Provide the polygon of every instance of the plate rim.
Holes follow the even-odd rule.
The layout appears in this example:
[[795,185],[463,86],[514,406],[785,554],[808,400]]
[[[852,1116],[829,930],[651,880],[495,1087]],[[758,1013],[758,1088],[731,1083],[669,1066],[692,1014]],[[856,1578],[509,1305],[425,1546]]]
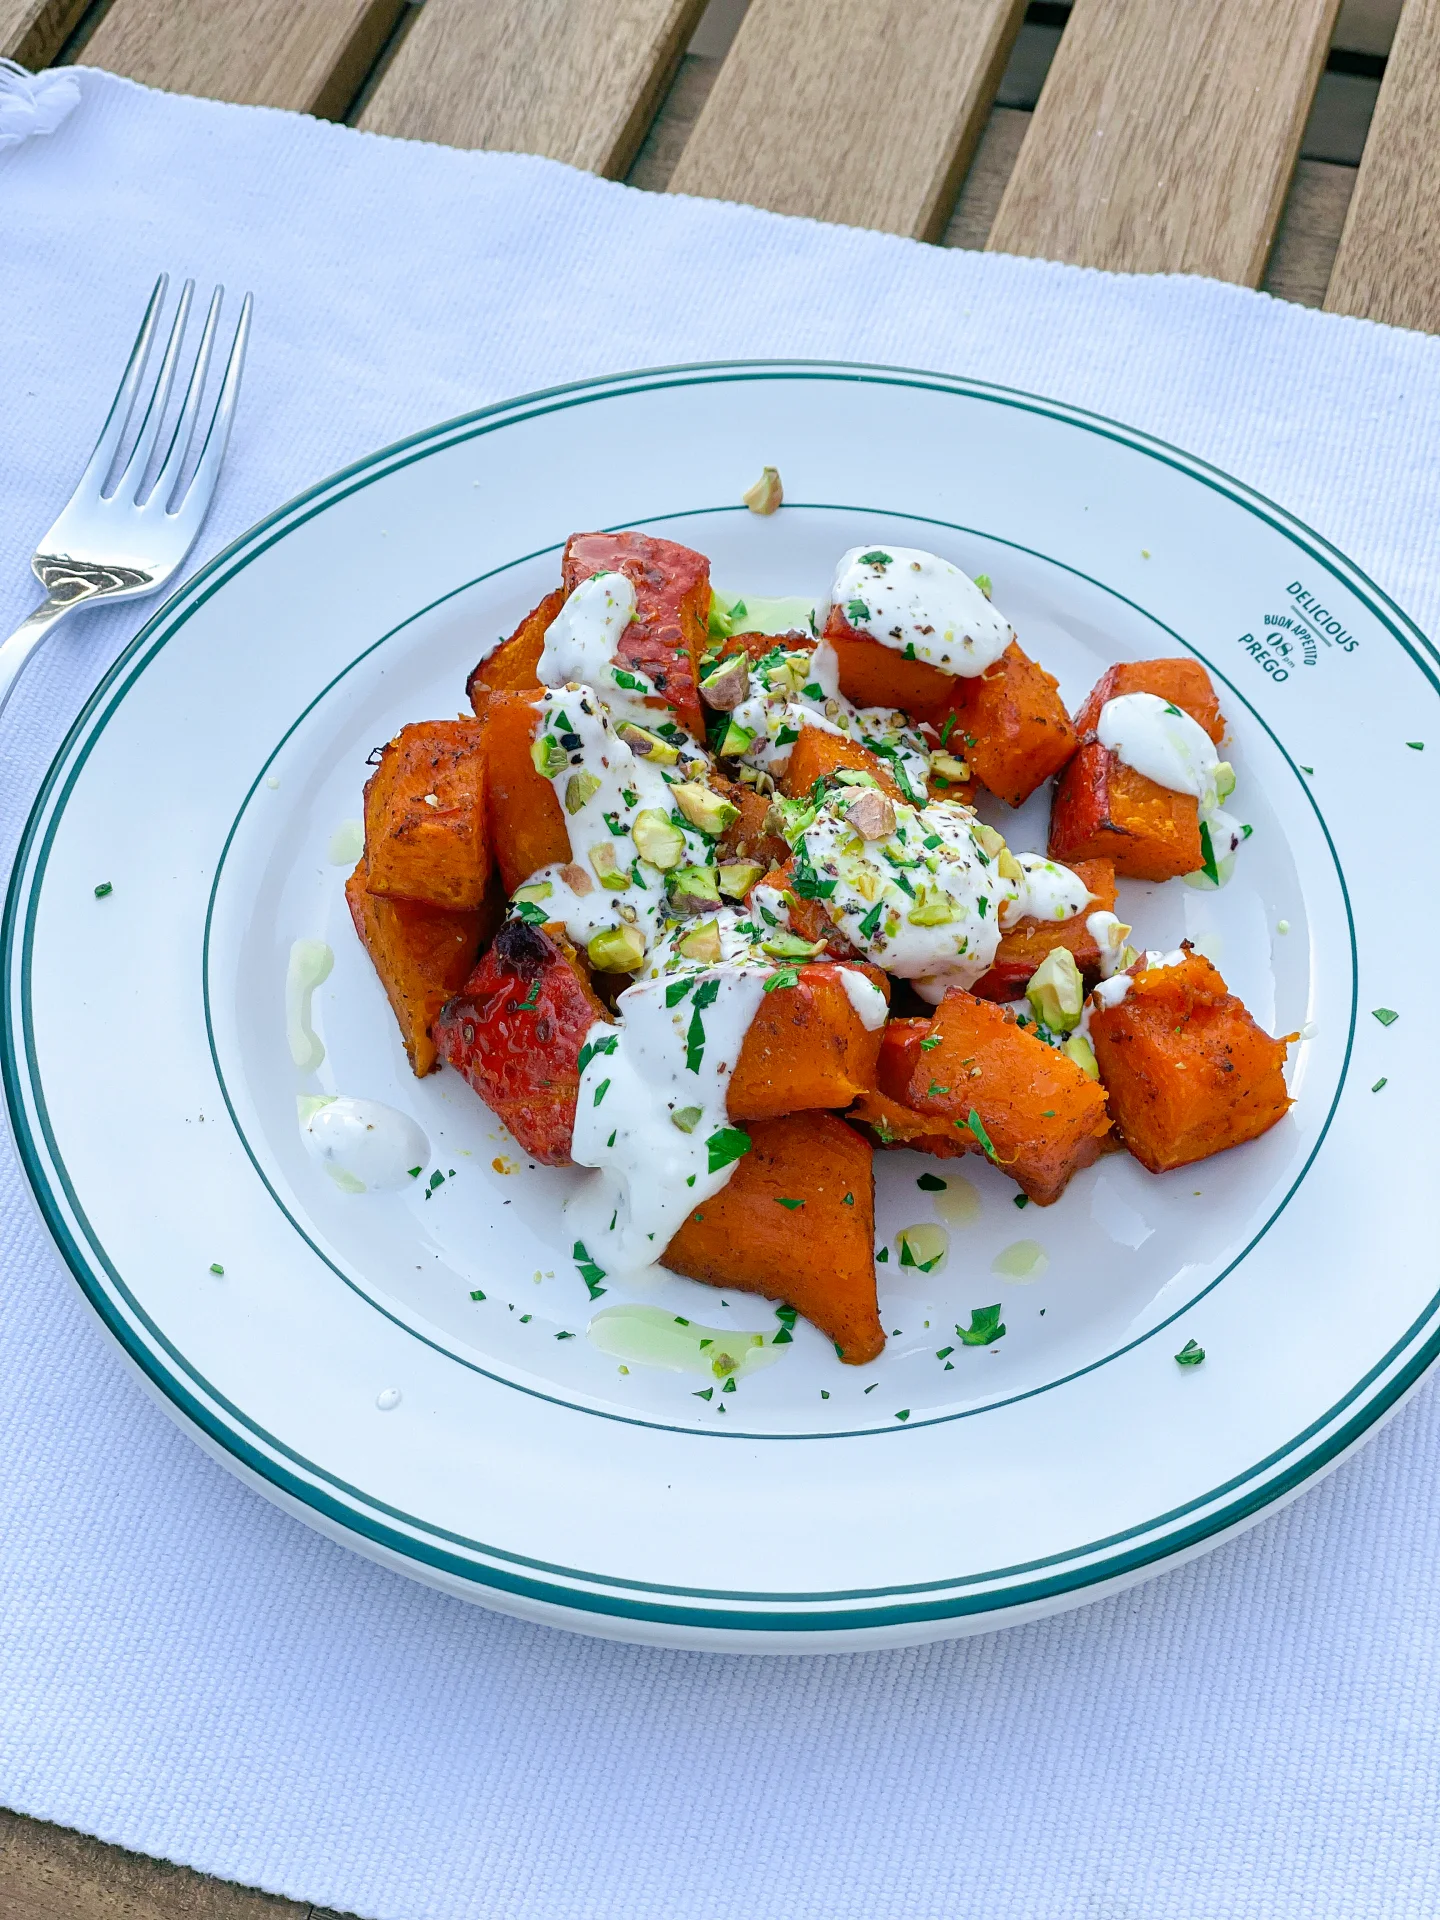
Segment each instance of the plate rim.
[[[49,814],[48,843],[87,755],[69,765],[76,748],[103,730],[142,670],[184,621],[256,555],[358,487],[459,442],[561,407],[666,385],[804,378],[924,387],[1032,412],[1117,442],[1203,482],[1292,541],[1366,605],[1438,693],[1440,653],[1403,609],[1342,552],[1289,511],[1211,463],[1105,415],[1005,385],[925,370],[847,361],[762,359],[684,363],[594,377],[528,393],[459,415],[396,441],[318,481],[245,530],[170,595],[116,658],[76,717],[44,775],[18,845],[7,890],[0,951],[6,989],[0,1011],[0,1067],[18,1158],[41,1216],[88,1302],[170,1409],[263,1482],[343,1531],[465,1582],[567,1609],[693,1629],[818,1633],[929,1623],[1041,1604],[1149,1570],[1261,1515],[1321,1473],[1394,1409],[1440,1353],[1440,1324],[1415,1344],[1440,1307],[1440,1292],[1360,1380],[1300,1433],[1217,1488],[1102,1540],[1016,1566],[923,1583],[818,1594],[738,1592],[638,1582],[556,1566],[472,1541],[464,1546],[510,1565],[484,1565],[390,1527],[291,1474],[195,1397],[129,1323],[69,1227],[31,1131],[14,1013],[19,999],[24,1053],[56,1177],[102,1271],[164,1352],[243,1427],[261,1430],[195,1372],[132,1298],[92,1232],[47,1127],[35,1069],[26,962],[45,864],[31,872],[36,844]],[[460,1538],[389,1508],[264,1435],[269,1445],[377,1513],[390,1512],[439,1540]],[[779,1614],[661,1605],[640,1595],[783,1604]],[[1172,1522],[1258,1479],[1241,1497],[1171,1533]],[[852,1603],[933,1592],[935,1600],[856,1609]],[[1269,1479],[1269,1470],[1332,1427],[1327,1437]],[[1150,1538],[1098,1564],[1092,1557],[1139,1535]],[[585,1586],[562,1586],[519,1573],[523,1565]],[[1282,1208],[1303,1179],[1328,1129],[1330,1115]],[[1058,1562],[1072,1562],[1069,1570],[1013,1584]],[[1012,1582],[999,1591],[962,1592],[999,1581]],[[1367,1393],[1370,1397],[1336,1428],[1334,1422]],[[23,920],[25,935],[17,968],[17,934]],[[796,1610],[827,1602],[821,1614]]]

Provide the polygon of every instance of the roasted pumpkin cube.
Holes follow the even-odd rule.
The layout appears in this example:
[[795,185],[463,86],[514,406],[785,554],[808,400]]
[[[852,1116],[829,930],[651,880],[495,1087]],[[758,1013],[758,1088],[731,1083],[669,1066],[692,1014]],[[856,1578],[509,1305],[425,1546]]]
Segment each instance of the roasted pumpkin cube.
[[955,1157],[978,1149],[978,1141],[967,1131],[963,1136],[952,1128],[940,1128],[934,1118],[917,1113],[906,1104],[910,1081],[918,1063],[927,1057],[920,1044],[930,1035],[932,1021],[928,1018],[902,1018],[889,1020],[883,1034],[876,1075],[876,1088],[862,1093],[846,1117],[863,1126],[883,1147],[907,1147],[943,1158]]
[[484,897],[491,869],[480,722],[473,720],[421,722],[405,726],[386,747],[365,788],[365,844],[369,891],[383,896],[415,900],[457,911],[477,910]]
[[1125,1000],[1091,1014],[1090,1037],[1117,1130],[1129,1152],[1153,1173],[1186,1165],[1262,1135],[1282,1118],[1291,1104],[1283,1072],[1289,1040],[1266,1036],[1208,959],[1188,949],[1182,965],[1137,970]]
[[1063,921],[1043,921],[1027,915],[1003,934],[990,969],[970,990],[978,997],[1003,1002],[1021,997],[1030,978],[1052,950],[1065,946],[1073,955],[1088,986],[1099,974],[1100,960],[1099,947],[1087,928],[1088,916],[1099,911],[1113,911],[1116,898],[1115,870],[1108,860],[1084,860],[1070,864],[1091,892],[1091,902],[1081,913]]
[[799,797],[809,794],[815,780],[844,769],[866,772],[872,776],[877,786],[894,801],[902,802],[906,797],[883,759],[854,739],[812,725],[802,725],[781,782],[783,790],[788,796]]
[[1197,798],[1163,787],[1123,763],[1099,742],[1093,739],[1080,748],[1067,767],[1057,787],[1052,808],[1049,841],[1050,857],[1074,868],[1078,860],[1109,860],[1118,876],[1159,882],[1198,870],[1203,863]]
[[550,781],[536,769],[532,756],[538,719],[534,696],[518,691],[493,693],[488,705],[483,738],[490,837],[506,891],[512,893],[543,866],[570,860],[570,843],[564,813]]
[[816,644],[815,637],[809,633],[793,631],[782,635],[752,632],[736,633],[727,637],[720,646],[717,658],[722,660],[742,654],[754,665],[779,648],[788,653],[812,652]]
[[[767,991],[747,1032],[726,1093],[729,1116],[738,1121],[766,1119],[809,1110],[846,1108],[875,1082],[883,1028],[868,1031],[851,1001],[837,965],[813,962],[798,968],[795,985]],[[888,983],[880,969],[864,968],[867,977],[885,993]]]
[[1075,717],[1075,731],[1082,738],[1096,729],[1102,708],[1108,701],[1136,692],[1148,692],[1182,709],[1203,726],[1218,747],[1225,734],[1225,722],[1208,673],[1199,661],[1184,657],[1119,663],[1106,670]]
[[510,637],[504,640],[473,668],[466,685],[467,696],[477,716],[484,716],[491,693],[499,691],[539,692],[538,665],[543,651],[546,633],[566,600],[565,590],[560,588],[547,595],[522,621]]
[[470,973],[488,927],[486,910],[456,912],[413,901],[378,896],[368,889],[366,863],[363,857],[346,883],[346,899],[355,929],[375,968],[395,1014],[411,1067],[418,1078],[427,1075],[439,1064],[431,1030],[442,1007]]
[[699,742],[706,738],[698,691],[698,660],[707,643],[711,593],[708,558],[677,543],[634,531],[573,533],[564,551],[563,576],[566,594],[600,570],[621,573],[631,581],[636,597],[636,617],[623,633],[617,653],[620,665],[646,675],[682,725]]
[[967,762],[974,777],[995,796],[1016,807],[1069,761],[1080,741],[1060,698],[1057,681],[1012,641],[998,661],[973,678],[955,678],[943,698],[923,715],[942,735],[949,751]]
[[580,1074],[579,1055],[590,1027],[610,1017],[590,985],[589,968],[556,922],[537,927],[518,919],[507,921],[458,994],[448,1001],[435,1022],[435,1038],[441,1057],[457,1070],[509,1129],[524,1152],[546,1165],[569,1165]]
[[942,1117],[960,1138],[969,1133],[976,1151],[983,1151],[1038,1205],[1052,1205],[1075,1173],[1098,1158],[1110,1129],[1104,1090],[1065,1054],[1041,1041],[1000,1007],[953,988],[936,1011],[927,1039],[938,1039],[939,1045],[920,1051],[907,1089],[906,1104],[920,1115]]
[[752,1146],[736,1165],[729,1184],[694,1208],[661,1257],[662,1265],[696,1280],[785,1302],[835,1343],[845,1364],[860,1365],[876,1358],[886,1344],[876,1299],[872,1149],[862,1137],[834,1115],[816,1112],[754,1122],[748,1129]]
[[823,941],[833,959],[856,960],[864,958],[831,919],[822,901],[797,894],[793,890],[795,875],[793,858],[786,857],[785,863],[765,874],[761,884],[776,889],[785,895],[791,930],[800,938],[812,942]]
[[726,781],[722,776],[711,774],[709,785],[737,808],[736,816],[724,830],[719,843],[721,854],[725,861],[746,860],[767,869],[784,863],[789,858],[790,848],[783,838],[767,829],[771,800],[743,783]]
[[841,607],[834,605],[827,619],[823,635],[837,655],[840,691],[856,705],[900,708],[910,715],[927,714],[950,698],[956,677],[923,661],[906,659],[903,654],[851,626]]

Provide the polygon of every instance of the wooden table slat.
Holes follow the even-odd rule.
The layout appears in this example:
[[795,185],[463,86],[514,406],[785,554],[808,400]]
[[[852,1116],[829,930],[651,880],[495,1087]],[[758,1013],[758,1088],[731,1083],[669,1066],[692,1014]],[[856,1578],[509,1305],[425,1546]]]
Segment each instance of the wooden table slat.
[[1336,17],[1336,0],[1077,0],[990,236],[989,248],[1123,271],[1196,273],[1253,286],[1261,281]]
[[88,0],[0,0],[0,57],[12,58],[33,70],[45,66],[54,58],[85,9]]
[[670,189],[934,240],[944,231],[961,178],[981,132],[1024,11],[1024,0],[804,0],[753,0],[671,180]]
[[482,7],[469,0],[428,0],[359,119],[371,131],[438,141],[461,147],[541,153],[611,178],[622,176],[636,153],[656,104],[698,19],[705,0],[491,0]]
[[1406,0],[1386,69],[1325,301],[1326,309],[1426,331],[1440,331],[1440,73],[1440,0]]
[[273,106],[335,117],[343,114],[401,12],[405,0],[242,0],[114,0],[80,54],[81,63],[103,67],[148,85],[235,102]]

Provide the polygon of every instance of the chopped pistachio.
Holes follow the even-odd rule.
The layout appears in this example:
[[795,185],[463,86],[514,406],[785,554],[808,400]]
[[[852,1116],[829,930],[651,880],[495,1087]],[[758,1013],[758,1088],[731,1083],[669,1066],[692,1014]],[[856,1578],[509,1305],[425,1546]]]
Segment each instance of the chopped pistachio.
[[742,755],[750,749],[755,737],[755,730],[742,726],[731,717],[718,749],[720,755],[732,757]]
[[1233,768],[1230,763],[1219,761],[1214,770],[1217,798],[1221,803],[1235,791],[1236,779]]
[[764,877],[765,868],[758,863],[747,861],[723,863],[718,869],[718,883],[721,894],[732,900],[744,900],[757,882]]
[[700,680],[700,691],[705,701],[713,710],[728,712],[739,706],[749,695],[749,662],[744,654],[738,654],[723,661]]
[[741,495],[745,505],[754,513],[767,516],[774,513],[783,502],[783,489],[778,470],[770,466],[764,466],[759,480]]
[[781,960],[809,960],[817,957],[825,951],[824,941],[809,942],[789,932],[775,931],[762,944],[762,951],[771,957]]
[[847,767],[837,769],[833,776],[837,784],[846,787],[876,788],[878,784],[873,774],[864,769]]
[[797,799],[776,795],[767,813],[763,830],[783,837],[792,848],[810,825],[814,822],[818,809],[809,799]]
[[[1006,849],[1006,843],[1002,835],[994,828],[984,823],[976,822],[972,833],[978,845],[991,859],[997,859]],[[932,767],[936,757],[932,755]]]
[[893,803],[884,793],[874,788],[860,790],[850,802],[846,811],[846,822],[868,841],[886,840],[895,833],[896,817]]
[[668,892],[672,910],[679,914],[699,914],[706,913],[721,904],[716,871],[709,867],[691,865],[676,869],[668,878]]
[[630,721],[623,721],[616,728],[616,734],[639,757],[653,762],[658,765],[673,765],[679,757],[678,749],[662,738]]
[[692,1133],[703,1115],[703,1108],[695,1105],[673,1110],[670,1117],[673,1125],[686,1134]]
[[676,950],[685,958],[709,964],[717,964],[722,960],[723,954],[718,922],[712,919],[699,925],[679,939]]
[[[590,874],[581,865],[570,863],[559,869],[559,876],[577,897],[582,897],[593,891],[594,883]],[[540,883],[548,887],[550,883]]]
[[968,763],[946,752],[937,752],[930,755],[930,768],[932,775],[951,783],[959,784],[968,781],[970,777]]
[[1037,1019],[1055,1032],[1068,1032],[1078,1026],[1083,1011],[1084,993],[1083,981],[1072,953],[1066,947],[1055,947],[1031,977],[1026,989],[1026,997]]
[[685,844],[683,833],[662,810],[648,807],[638,813],[631,829],[631,835],[639,856],[661,871],[670,871],[684,858]]
[[1084,1035],[1075,1032],[1066,1039],[1061,1050],[1080,1068],[1087,1078],[1098,1082],[1099,1078],[1098,1064],[1090,1042]]
[[642,964],[645,954],[644,942],[639,932],[629,925],[603,930],[593,935],[587,943],[587,955],[593,967],[602,972],[633,972]]
[[717,836],[739,816],[739,810],[733,803],[697,782],[684,782],[671,788],[671,797],[685,818],[693,825],[708,835]]
[[528,884],[516,890],[513,898],[517,903],[521,902],[539,905],[552,896],[553,890],[552,882],[547,881]]
[[916,905],[906,916],[911,924],[919,926],[938,926],[948,924],[957,918],[955,903],[943,889],[921,883]]
[[568,764],[568,754],[553,735],[545,733],[533,742],[531,749],[532,762],[538,772],[545,778],[551,778],[563,771]]
[[583,771],[571,775],[565,788],[565,806],[568,814],[577,814],[600,789],[602,784],[599,778],[591,772]]
[[996,864],[998,872],[1002,878],[1019,886],[1024,881],[1024,871],[1015,857],[1007,848],[999,854]]
[[629,874],[619,869],[613,841],[589,848],[588,857],[591,866],[602,887],[611,891],[623,891],[628,889],[631,883]]

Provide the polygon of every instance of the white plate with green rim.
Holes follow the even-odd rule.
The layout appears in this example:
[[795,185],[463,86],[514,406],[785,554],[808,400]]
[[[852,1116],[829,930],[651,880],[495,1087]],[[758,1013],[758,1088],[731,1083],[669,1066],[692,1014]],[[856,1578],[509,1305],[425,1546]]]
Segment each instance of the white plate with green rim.
[[[1392,1166],[1394,1141],[1426,1137],[1440,1036],[1411,997],[1392,907],[1430,857],[1427,752],[1440,750],[1434,649],[1356,567],[1287,513],[1199,461],[1118,424],[1025,394],[925,373],[835,364],[742,363],[649,371],[532,395],[420,434],[330,479],[268,518],[190,581],[147,626],[85,709],[46,779],[15,867],[5,925],[5,1077],[16,1137],[42,1212],[86,1296],[160,1401],[218,1458],[284,1508],[387,1566],[518,1616],[639,1642],[777,1652],[871,1648],[972,1633],[1074,1605],[1174,1565],[1256,1520],[1335,1464],[1397,1406],[1436,1354],[1440,1316],[1428,1195]],[[372,749],[408,720],[456,713],[475,660],[554,584],[566,535],[595,526],[647,528],[701,549],[728,590],[824,596],[836,556],[859,542],[925,546],[993,579],[995,600],[1074,706],[1110,661],[1192,651],[1210,668],[1230,724],[1239,816],[1255,828],[1225,889],[1125,886],[1121,910],[1148,947],[1195,940],[1270,1032],[1306,1031],[1290,1057],[1294,1110],[1261,1141],[1161,1178],[1116,1154],[1078,1176],[1056,1207],[1016,1211],[1013,1186],[983,1162],[876,1156],[884,1357],[852,1369],[803,1321],[765,1366],[706,1399],[704,1376],[620,1359],[586,1334],[594,1313],[636,1301],[737,1334],[777,1331],[773,1306],[680,1280],[591,1300],[560,1207],[579,1175],[533,1167],[454,1073],[411,1079],[388,1008],[344,912],[342,859]],[[396,1193],[342,1193],[301,1145],[296,1098],[335,1093],[378,1099],[412,1116],[430,1143],[424,1174]],[[296,939],[328,942],[335,967],[313,999],[324,1064],[301,1073],[286,1046],[286,962]],[[898,1266],[897,1230],[940,1218],[949,1256],[930,1274]],[[764,462],[781,469],[788,504],[768,520],[739,505]],[[993,814],[1017,847],[1044,844],[1043,804]],[[984,1348],[958,1343],[954,1328],[999,1301],[1006,1335]],[[1173,1356],[1193,1339],[1208,1358],[1183,1370]]]

